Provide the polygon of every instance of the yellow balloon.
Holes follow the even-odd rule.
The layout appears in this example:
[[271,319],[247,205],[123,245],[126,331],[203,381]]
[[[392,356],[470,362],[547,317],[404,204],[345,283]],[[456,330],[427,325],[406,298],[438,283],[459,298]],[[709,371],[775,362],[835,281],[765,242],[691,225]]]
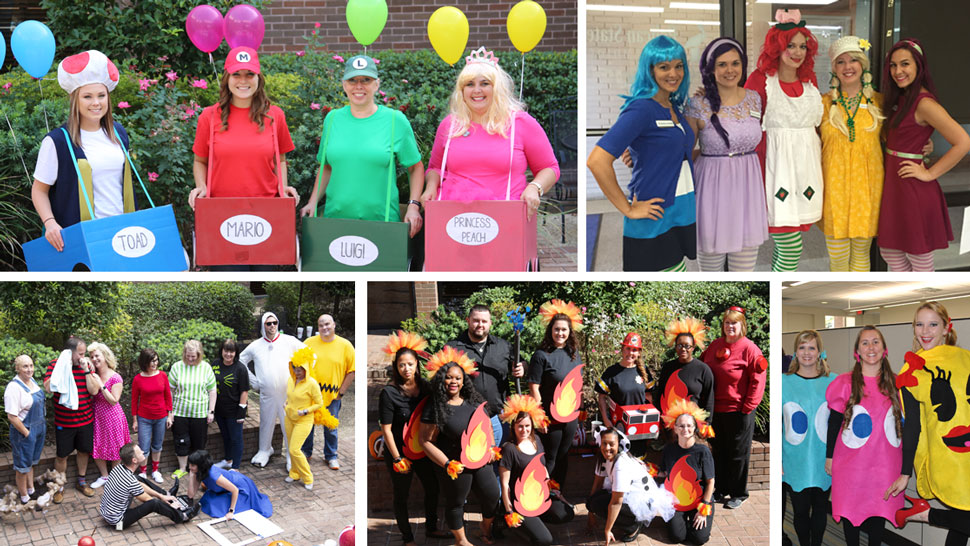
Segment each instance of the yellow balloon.
[[452,6],[445,6],[436,10],[428,20],[428,33],[431,44],[437,53],[446,63],[453,65],[461,58],[465,50],[469,34],[469,25],[466,17],[460,9]]
[[546,16],[542,7],[532,0],[521,0],[509,12],[507,19],[507,29],[509,37],[516,49],[523,53],[527,52],[533,49],[543,37],[546,27]]

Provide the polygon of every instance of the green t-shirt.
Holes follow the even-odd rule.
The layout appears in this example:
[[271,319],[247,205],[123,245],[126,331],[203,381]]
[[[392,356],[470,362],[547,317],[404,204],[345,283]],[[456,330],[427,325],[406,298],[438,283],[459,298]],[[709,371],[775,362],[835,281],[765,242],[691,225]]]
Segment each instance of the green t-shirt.
[[326,146],[326,164],[331,165],[331,174],[326,191],[324,217],[384,221],[386,206],[389,220],[400,221],[398,192],[395,185],[388,201],[388,173],[390,157],[391,123],[394,116],[394,150],[396,162],[408,168],[422,160],[410,124],[402,112],[379,105],[376,113],[367,118],[361,119],[353,117],[348,106],[330,112],[325,120],[317,162],[323,161]]

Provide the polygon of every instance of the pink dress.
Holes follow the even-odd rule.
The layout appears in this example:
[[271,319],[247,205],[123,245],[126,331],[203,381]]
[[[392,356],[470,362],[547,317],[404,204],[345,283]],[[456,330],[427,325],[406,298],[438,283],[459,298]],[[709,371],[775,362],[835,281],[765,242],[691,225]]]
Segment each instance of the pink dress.
[[[97,459],[112,461],[120,460],[119,449],[124,445],[131,442],[127,418],[121,404],[109,404],[105,399],[103,392],[99,391],[94,397],[94,444],[92,456]],[[115,383],[123,383],[120,375],[115,373],[105,382],[105,386],[109,391]]]

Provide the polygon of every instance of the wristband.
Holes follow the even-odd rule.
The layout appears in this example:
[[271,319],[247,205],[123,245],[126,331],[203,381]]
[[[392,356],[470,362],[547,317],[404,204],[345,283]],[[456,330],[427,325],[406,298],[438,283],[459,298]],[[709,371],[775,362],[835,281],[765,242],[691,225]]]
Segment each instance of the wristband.
[[542,186],[537,182],[533,180],[533,181],[529,182],[528,186],[534,186],[537,190],[540,197],[542,197],[544,193]]
[[47,221],[55,219],[53,216],[47,218],[42,221],[42,224],[46,224]]
[[702,517],[706,517],[710,515],[712,511],[712,507],[710,503],[708,503],[701,501],[697,506],[697,511]]
[[410,199],[407,203],[407,205],[409,205],[413,204],[418,206],[420,210],[421,207],[421,205],[420,201],[412,199]]

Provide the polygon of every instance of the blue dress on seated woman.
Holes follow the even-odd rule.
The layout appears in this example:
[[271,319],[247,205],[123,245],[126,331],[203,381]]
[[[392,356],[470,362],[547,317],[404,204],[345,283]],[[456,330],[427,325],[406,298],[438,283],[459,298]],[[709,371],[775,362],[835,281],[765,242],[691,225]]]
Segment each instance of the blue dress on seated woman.
[[224,517],[228,513],[231,503],[231,492],[225,489],[216,483],[219,477],[223,476],[239,489],[239,493],[234,514],[238,514],[244,511],[252,509],[267,518],[272,516],[273,510],[272,504],[268,497],[260,492],[251,478],[235,470],[225,470],[218,467],[212,466],[207,477],[203,480],[206,490],[200,501],[202,511],[214,518]]

